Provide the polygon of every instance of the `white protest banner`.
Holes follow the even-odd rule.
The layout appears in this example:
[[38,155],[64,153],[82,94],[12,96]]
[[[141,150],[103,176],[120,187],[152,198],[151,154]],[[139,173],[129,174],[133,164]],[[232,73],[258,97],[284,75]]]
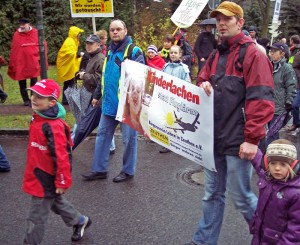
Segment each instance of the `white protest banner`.
[[114,17],[113,6],[113,0],[70,0],[71,10],[71,16],[74,17]]
[[127,124],[155,142],[211,170],[215,171],[213,152],[213,94],[207,96],[203,89],[192,84],[158,70],[130,60],[122,62],[119,103],[116,119],[117,120]]
[[208,2],[210,0],[182,0],[181,4],[179,6],[171,17],[171,19],[174,24],[180,28],[187,28],[191,26],[195,21],[198,17]]
[[272,21],[273,25],[274,23],[277,24],[279,20],[280,11],[281,7],[281,0],[276,0],[275,6],[274,8],[274,12]]

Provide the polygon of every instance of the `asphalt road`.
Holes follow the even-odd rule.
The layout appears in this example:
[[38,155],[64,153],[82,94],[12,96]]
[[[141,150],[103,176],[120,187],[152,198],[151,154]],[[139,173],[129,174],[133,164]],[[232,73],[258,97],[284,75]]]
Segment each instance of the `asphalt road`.
[[[116,140],[117,150],[110,160],[109,178],[105,180],[99,180],[90,182],[84,181],[81,177],[81,173],[90,170],[94,147],[95,137],[90,137],[80,145],[73,153],[73,185],[66,196],[80,212],[91,217],[93,224],[86,232],[84,238],[76,244],[87,245],[180,245],[190,241],[198,223],[201,213],[201,198],[203,194],[203,186],[193,184],[187,177],[191,170],[199,169],[198,165],[174,153],[162,154],[158,153],[160,146],[143,139],[139,140],[137,172],[133,180],[123,183],[113,183],[112,179],[119,173],[122,154],[122,140],[117,135]],[[25,217],[30,203],[30,197],[21,190],[22,179],[26,157],[27,136],[10,136],[0,135],[0,143],[5,151],[12,165],[12,172],[0,174],[0,189],[1,193],[0,210],[0,245],[17,245],[21,243],[24,232]],[[227,245],[250,244],[251,238],[248,232],[248,227],[242,217],[234,208],[228,199],[225,214],[219,245]],[[52,213],[50,214],[43,245],[58,245],[73,244],[70,239],[72,232],[71,227],[66,227],[59,217]],[[256,176],[254,174],[252,184],[255,189]],[[295,136],[290,136],[293,141],[299,145]],[[203,176],[199,173],[200,183]]]

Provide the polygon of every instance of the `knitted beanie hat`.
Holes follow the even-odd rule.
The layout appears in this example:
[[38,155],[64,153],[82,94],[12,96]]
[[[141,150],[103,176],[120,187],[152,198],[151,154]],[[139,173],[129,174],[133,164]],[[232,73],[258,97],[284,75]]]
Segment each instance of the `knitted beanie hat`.
[[156,56],[157,54],[157,47],[154,45],[149,45],[147,49],[147,52],[150,51],[154,52]]
[[288,140],[280,139],[281,140],[276,140],[271,143],[267,148],[266,154],[268,162],[275,161],[280,161],[285,162],[291,164],[296,160],[297,160],[297,150],[295,146],[289,141]]

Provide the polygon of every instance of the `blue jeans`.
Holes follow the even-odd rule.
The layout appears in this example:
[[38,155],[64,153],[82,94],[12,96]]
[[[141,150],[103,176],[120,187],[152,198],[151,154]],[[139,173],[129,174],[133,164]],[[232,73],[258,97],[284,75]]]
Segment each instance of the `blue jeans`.
[[295,125],[300,126],[299,110],[300,104],[300,89],[297,89],[297,94],[293,101],[292,105],[292,109],[293,123]]
[[123,165],[122,172],[126,173],[130,175],[134,175],[136,169],[137,149],[137,132],[127,125],[122,123],[118,121],[113,117],[102,114],[99,124],[96,138],[94,156],[92,167],[92,172],[108,172],[108,168],[110,147],[116,127],[120,123],[120,127],[122,135],[123,143],[124,147],[123,158]]
[[257,205],[257,196],[251,191],[250,181],[253,169],[251,164],[249,161],[243,160],[236,156],[222,155],[215,155],[215,162],[217,173],[206,169],[204,170],[205,178],[205,191],[203,199],[202,197],[203,207],[203,217],[200,219],[197,230],[193,238],[193,242],[197,244],[215,245],[217,244],[223,220],[225,205],[225,198],[226,186],[236,209],[239,210],[247,222],[251,220]]
[[7,158],[1,146],[0,147],[0,169],[9,170],[10,168],[10,163]]

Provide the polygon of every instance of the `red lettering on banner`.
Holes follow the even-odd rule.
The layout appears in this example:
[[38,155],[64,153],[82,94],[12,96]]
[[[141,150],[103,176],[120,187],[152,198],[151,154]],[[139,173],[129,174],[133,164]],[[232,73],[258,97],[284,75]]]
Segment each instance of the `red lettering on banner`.
[[193,93],[189,91],[187,91],[185,85],[181,86],[183,87],[177,87],[174,83],[173,85],[173,80],[172,80],[169,82],[165,80],[164,79],[162,74],[160,78],[157,77],[155,72],[148,71],[147,78],[147,79],[149,82],[161,87],[166,90],[167,90],[176,95],[190,102],[194,103],[198,105],[200,104],[200,99],[199,95]]

